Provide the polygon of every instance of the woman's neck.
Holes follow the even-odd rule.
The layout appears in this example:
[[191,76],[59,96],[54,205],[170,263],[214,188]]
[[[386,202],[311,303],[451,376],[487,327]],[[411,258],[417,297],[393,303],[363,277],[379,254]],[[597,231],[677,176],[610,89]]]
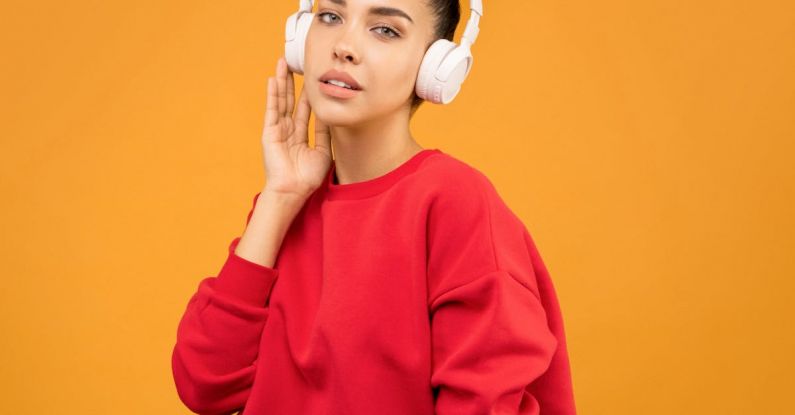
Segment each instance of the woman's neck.
[[416,141],[411,134],[407,117],[396,116],[389,119],[381,119],[377,122],[373,122],[354,126],[330,126],[331,134],[331,141],[335,165],[335,176],[337,184],[345,184],[365,181],[383,175],[401,164],[423,149]]

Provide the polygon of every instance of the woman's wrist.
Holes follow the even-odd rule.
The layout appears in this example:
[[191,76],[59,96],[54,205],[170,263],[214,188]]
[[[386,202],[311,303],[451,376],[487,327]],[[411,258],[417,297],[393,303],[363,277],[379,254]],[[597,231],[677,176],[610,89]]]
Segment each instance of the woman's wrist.
[[296,215],[305,202],[305,198],[301,198],[296,195],[285,194],[263,189],[258,198],[250,220],[234,252],[239,256],[252,262],[269,267],[273,267],[285,235]]
[[264,198],[267,199],[273,203],[279,205],[287,206],[294,205],[303,205],[303,204],[309,196],[296,192],[287,192],[274,190],[266,186],[261,190],[260,199]]

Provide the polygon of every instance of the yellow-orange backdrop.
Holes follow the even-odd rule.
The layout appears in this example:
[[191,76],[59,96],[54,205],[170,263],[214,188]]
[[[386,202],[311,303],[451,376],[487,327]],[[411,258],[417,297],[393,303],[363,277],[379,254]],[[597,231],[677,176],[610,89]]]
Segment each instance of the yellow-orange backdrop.
[[[411,127],[423,146],[440,148],[482,170],[528,227],[552,273],[564,312],[578,408],[582,414],[780,414],[794,411],[789,395],[793,370],[793,282],[795,90],[795,8],[790,1],[612,1],[486,1],[473,71],[453,105],[423,105]],[[186,413],[172,384],[170,357],[178,320],[200,279],[218,272],[230,240],[241,233],[252,198],[264,183],[260,137],[265,101],[265,83],[283,49],[284,19],[297,8],[297,1],[243,1],[5,2],[0,37],[3,46],[1,175],[3,288],[0,292],[1,367],[4,414],[75,414],[84,413],[145,414]]]

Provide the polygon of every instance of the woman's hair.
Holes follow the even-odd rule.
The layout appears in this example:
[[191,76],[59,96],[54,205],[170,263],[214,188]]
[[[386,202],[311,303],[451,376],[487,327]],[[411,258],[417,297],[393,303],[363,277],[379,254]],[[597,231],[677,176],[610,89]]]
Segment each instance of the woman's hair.
[[[431,8],[435,18],[435,25],[434,38],[427,46],[439,39],[446,39],[452,41],[457,27],[460,20],[460,9],[459,0],[424,0],[429,7]],[[413,95],[413,100],[411,106],[411,115],[415,114],[414,113],[425,100],[417,96],[415,91]]]

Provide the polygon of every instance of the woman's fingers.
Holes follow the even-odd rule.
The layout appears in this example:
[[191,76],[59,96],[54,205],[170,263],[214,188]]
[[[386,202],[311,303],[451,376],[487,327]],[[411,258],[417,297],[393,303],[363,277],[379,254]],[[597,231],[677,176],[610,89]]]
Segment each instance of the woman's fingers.
[[323,123],[318,117],[315,117],[315,149],[323,152],[330,157],[332,156],[331,145],[331,135],[330,130],[327,124]]
[[265,120],[265,129],[278,125],[279,115],[277,105],[277,98],[276,83],[272,76],[267,78],[267,90]]
[[326,124],[316,116],[315,119],[315,146],[314,148],[324,153],[330,157],[332,156],[331,143],[331,134],[329,126]]
[[294,117],[294,124],[296,127],[296,132],[298,133],[305,134],[308,126],[311,109],[306,96],[305,90],[306,89],[302,88],[297,107]]
[[286,93],[286,106],[287,116],[291,116],[294,112],[295,98],[294,96],[295,92],[295,83],[294,79],[293,72],[288,70],[287,74]]
[[282,57],[277,60],[276,76],[278,88],[278,112],[281,117],[287,115],[286,93],[287,73],[286,67],[286,63]]

